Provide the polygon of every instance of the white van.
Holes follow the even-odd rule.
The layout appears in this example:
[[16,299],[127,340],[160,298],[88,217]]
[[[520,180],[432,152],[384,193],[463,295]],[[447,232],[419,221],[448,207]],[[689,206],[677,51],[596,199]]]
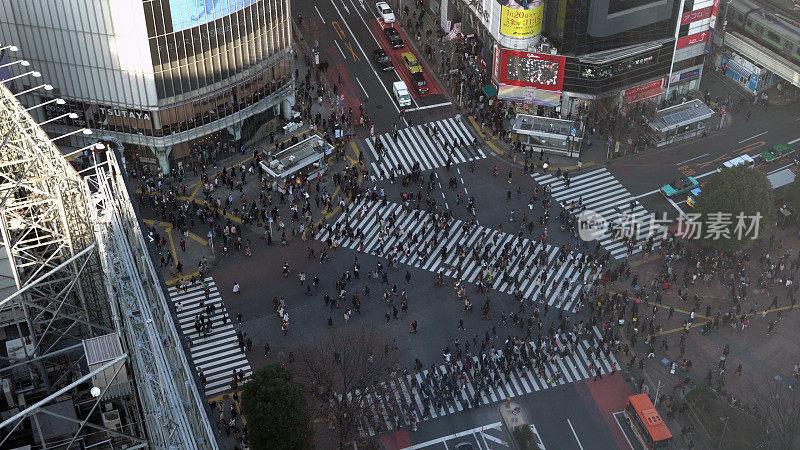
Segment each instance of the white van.
[[403,81],[397,81],[393,83],[393,92],[398,102],[399,106],[404,107],[411,105],[411,98],[408,89]]
[[726,168],[730,168],[740,166],[745,166],[749,168],[754,168],[755,162],[753,158],[748,155],[744,155],[734,158],[723,163],[717,170],[719,172]]

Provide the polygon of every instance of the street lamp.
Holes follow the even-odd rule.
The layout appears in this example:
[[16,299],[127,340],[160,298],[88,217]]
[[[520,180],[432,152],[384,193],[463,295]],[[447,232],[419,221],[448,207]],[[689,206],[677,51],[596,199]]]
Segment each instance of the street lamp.
[[69,153],[64,154],[64,157],[67,158],[71,157],[72,155],[79,154],[86,150],[102,150],[106,148],[106,147],[103,143],[99,142],[88,145],[88,146],[75,150]]
[[26,67],[30,66],[30,62],[26,60],[19,60],[13,62],[2,65],[0,65],[0,69],[1,68],[9,67],[13,65],[19,64],[24,67]]
[[59,98],[57,99],[52,99],[34,106],[24,109],[28,112],[32,110],[51,103],[55,103],[59,105],[63,105],[67,102],[64,100]]
[[91,135],[92,131],[91,130],[86,128],[81,128],[83,129],[78,129],[71,132],[54,138],[49,140],[51,143],[55,141],[75,134],[82,133],[85,135]]
[[50,91],[54,89],[52,85],[47,84],[43,84],[26,90],[15,94],[13,95],[16,97],[32,92],[41,88],[45,89],[46,91]]
[[43,122],[39,123],[40,126],[59,120],[65,117],[68,117],[73,120],[78,118],[78,114],[71,112],[69,112],[50,119]]
[[17,46],[13,45],[7,45],[9,46],[0,47],[0,51],[8,50],[12,52],[15,52],[19,50],[19,49]]
[[41,77],[41,73],[37,71],[30,71],[25,73],[6,79],[2,81],[7,82],[20,78],[30,75],[36,78]]

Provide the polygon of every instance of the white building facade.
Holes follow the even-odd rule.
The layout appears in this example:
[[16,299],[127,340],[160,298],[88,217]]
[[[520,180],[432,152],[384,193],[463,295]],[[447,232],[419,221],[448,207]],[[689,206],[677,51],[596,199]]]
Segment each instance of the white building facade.
[[[279,115],[288,115],[294,103],[291,45],[291,14],[288,0],[217,0],[202,2],[195,0],[0,0],[0,42],[19,46],[19,52],[7,54],[3,63],[26,59],[42,76],[38,79],[24,78],[12,81],[12,91],[21,92],[44,82],[55,87],[50,91],[38,90],[23,96],[22,100],[28,107],[57,97],[67,101],[63,106],[53,102],[34,111],[40,123],[74,111],[79,118],[62,117],[44,126],[51,134],[62,134],[84,126],[96,131],[90,138],[119,141],[125,146],[126,156],[145,166],[156,166],[163,172],[200,159],[202,154],[222,142],[239,143],[243,136],[266,125],[275,126]],[[80,147],[87,145],[83,136],[75,135],[69,146]]]

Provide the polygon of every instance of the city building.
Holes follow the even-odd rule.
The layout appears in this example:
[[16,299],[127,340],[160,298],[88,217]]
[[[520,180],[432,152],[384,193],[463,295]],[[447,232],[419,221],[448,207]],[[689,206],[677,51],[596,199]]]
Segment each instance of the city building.
[[[14,42],[20,51],[6,54],[0,65],[25,60],[41,73],[40,81],[56,87],[48,91],[34,90],[19,97],[28,107],[57,98],[67,101],[63,104],[52,102],[34,112],[49,134],[61,134],[82,127],[95,130],[94,138],[123,144],[128,165],[136,170],[151,170],[157,167],[163,172],[182,167],[223,146],[234,146],[275,129],[281,116],[288,117],[294,102],[291,42],[290,8],[288,0],[224,0],[203,3],[192,0],[0,0],[0,42]],[[33,88],[28,77],[10,82],[11,90],[18,93]],[[75,135],[58,144],[79,148],[87,144],[83,136]]]
[[582,2],[567,0],[548,2],[537,0],[442,0],[437,2],[442,26],[447,29],[458,28],[465,38],[476,40],[476,57],[490,75],[499,99],[526,105],[530,111],[545,114],[559,113],[565,117],[583,112],[590,105],[601,102],[607,110],[650,99],[659,100],[697,89],[719,3],[714,0],[593,0]]
[[762,91],[774,85],[781,85],[780,92],[789,87],[800,88],[800,7],[789,3],[769,2],[761,3],[755,0],[730,0],[722,3],[722,32],[715,36],[714,44],[722,50],[716,54],[712,64],[744,90],[751,93]]

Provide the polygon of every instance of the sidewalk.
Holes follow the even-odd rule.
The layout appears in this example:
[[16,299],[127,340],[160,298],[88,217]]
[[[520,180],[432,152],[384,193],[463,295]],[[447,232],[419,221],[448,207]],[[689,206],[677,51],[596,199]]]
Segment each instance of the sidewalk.
[[[769,248],[769,239],[765,239],[751,250],[751,264],[747,272],[753,282],[739,302],[732,301],[726,288],[715,275],[707,282],[701,275],[685,289],[682,279],[684,272],[694,268],[686,268],[687,261],[679,260],[672,267],[679,279],[665,292],[661,304],[653,295],[638,304],[638,337],[635,344],[631,341],[631,315],[625,317],[625,337],[622,343],[630,348],[629,355],[619,355],[625,365],[633,356],[644,368],[636,364],[629,371],[637,381],[648,384],[652,398],[660,382],[659,396],[673,396],[678,403],[686,392],[678,387],[680,380],[688,376],[695,385],[706,384],[719,392],[728,403],[736,402],[747,405],[746,398],[753,393],[753,387],[774,380],[787,389],[796,363],[800,360],[792,350],[800,338],[800,316],[786,298],[786,289],[775,284],[774,288],[763,289],[754,282],[763,276],[758,257],[767,249],[777,263],[785,251],[793,248],[793,261],[800,246],[797,227],[787,230],[774,230],[775,244]],[[651,255],[651,259],[632,270],[629,276],[621,277],[612,284],[611,291],[635,297],[633,283],[646,286],[661,273],[662,256]],[[651,348],[644,341],[647,333],[641,323],[652,323],[648,328],[656,327]],[[743,329],[739,320],[745,314],[751,324]],[[679,288],[687,293],[687,300],[682,300],[676,295]],[[735,319],[732,324],[726,324],[725,317],[730,312]],[[680,419],[678,430],[690,422],[685,419]],[[777,297],[777,305],[765,310],[771,303]],[[677,366],[671,374],[673,362]],[[654,357],[647,357],[651,350]],[[690,359],[691,365],[683,364]]]

